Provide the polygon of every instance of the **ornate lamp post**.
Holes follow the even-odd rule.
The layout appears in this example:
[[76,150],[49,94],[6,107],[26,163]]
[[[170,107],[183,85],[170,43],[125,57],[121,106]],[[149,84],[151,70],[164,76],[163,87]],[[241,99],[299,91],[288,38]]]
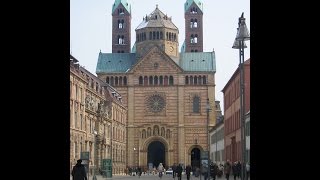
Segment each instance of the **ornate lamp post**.
[[246,48],[246,46],[244,41],[250,40],[250,36],[245,22],[244,13],[242,13],[241,17],[239,17],[238,27],[237,29],[237,33],[234,44],[233,44],[232,48],[237,49],[239,49],[239,61],[240,81],[240,111],[241,131],[241,150],[242,148],[241,164],[242,168],[241,169],[241,177],[243,177],[243,179],[246,179],[245,167],[246,163],[246,149],[245,128],[245,105],[244,92],[245,88],[244,83],[244,48]]

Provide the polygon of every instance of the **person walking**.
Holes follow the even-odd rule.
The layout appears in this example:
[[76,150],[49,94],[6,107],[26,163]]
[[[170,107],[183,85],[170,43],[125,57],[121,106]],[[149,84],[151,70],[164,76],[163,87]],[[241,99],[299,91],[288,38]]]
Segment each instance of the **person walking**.
[[158,170],[160,179],[161,179],[163,174],[164,168],[161,162],[158,167]]
[[177,171],[178,180],[181,180],[182,172],[182,167],[180,163],[177,167],[176,171]]
[[77,164],[73,167],[72,172],[73,180],[87,180],[86,171],[84,165],[80,164],[82,163],[82,161],[80,158],[78,161],[77,159]]
[[175,180],[176,175],[176,171],[177,167],[175,163],[174,163],[172,167],[173,173],[173,179]]
[[232,171],[234,178],[234,180],[236,180],[236,179],[238,175],[238,169],[237,162],[234,162],[232,166]]
[[224,166],[225,175],[227,180],[229,180],[229,176],[231,171],[231,165],[229,160],[228,159]]
[[187,180],[190,180],[191,168],[191,167],[192,166],[188,165],[187,164],[186,169]]
[[207,180],[208,178],[208,166],[210,166],[206,163],[203,163],[201,169],[201,173],[204,177],[204,180]]

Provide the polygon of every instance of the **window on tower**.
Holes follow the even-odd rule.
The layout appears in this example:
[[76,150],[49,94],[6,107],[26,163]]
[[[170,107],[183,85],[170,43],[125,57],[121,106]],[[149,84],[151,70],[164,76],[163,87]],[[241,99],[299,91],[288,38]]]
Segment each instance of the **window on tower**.
[[195,35],[191,34],[190,41],[190,43],[194,43],[194,36]]
[[199,113],[200,111],[200,105],[199,107],[200,103],[200,98],[198,96],[194,96],[193,99],[193,113]]
[[195,19],[193,25],[194,28],[197,28],[197,19]]
[[194,43],[198,43],[197,42],[198,35],[196,34],[194,38]]

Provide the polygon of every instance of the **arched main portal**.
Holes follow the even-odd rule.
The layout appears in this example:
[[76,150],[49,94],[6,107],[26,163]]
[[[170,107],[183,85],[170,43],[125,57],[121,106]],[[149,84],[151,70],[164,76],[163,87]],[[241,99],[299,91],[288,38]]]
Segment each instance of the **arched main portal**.
[[198,167],[200,168],[200,149],[198,148],[193,148],[191,152],[191,163],[192,169],[196,169],[194,168]]
[[147,161],[149,166],[149,163],[152,163],[153,167],[158,167],[159,163],[162,163],[165,167],[166,162],[165,161],[165,148],[164,144],[159,141],[154,141],[149,144],[148,148]]

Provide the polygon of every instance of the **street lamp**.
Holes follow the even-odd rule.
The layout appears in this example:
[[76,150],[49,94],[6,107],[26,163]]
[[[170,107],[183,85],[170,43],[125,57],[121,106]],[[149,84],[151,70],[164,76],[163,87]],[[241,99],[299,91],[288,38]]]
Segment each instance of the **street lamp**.
[[96,142],[97,142],[96,138],[97,134],[98,134],[96,130],[93,131],[94,135],[94,159],[95,157],[94,162],[94,171],[93,169],[94,172],[92,180],[97,180],[96,175],[96,169],[97,158],[97,154],[96,150],[97,152],[97,147]]
[[244,83],[244,48],[246,48],[244,40],[245,41],[250,40],[250,36],[245,22],[244,13],[242,13],[241,17],[239,17],[237,32],[237,33],[234,44],[233,44],[232,48],[237,49],[239,49],[239,60],[240,80],[240,111],[241,131],[241,143],[242,153],[241,160],[242,162],[241,167],[242,165],[241,177],[243,177],[243,179],[246,179],[245,167],[246,163],[246,150],[245,129],[245,105],[244,92],[245,88]]
[[207,137],[208,141],[208,165],[207,165],[208,179],[210,180],[210,141],[209,126],[209,112],[211,109],[210,110],[209,98],[207,98],[206,110],[207,114],[207,133],[208,139]]

